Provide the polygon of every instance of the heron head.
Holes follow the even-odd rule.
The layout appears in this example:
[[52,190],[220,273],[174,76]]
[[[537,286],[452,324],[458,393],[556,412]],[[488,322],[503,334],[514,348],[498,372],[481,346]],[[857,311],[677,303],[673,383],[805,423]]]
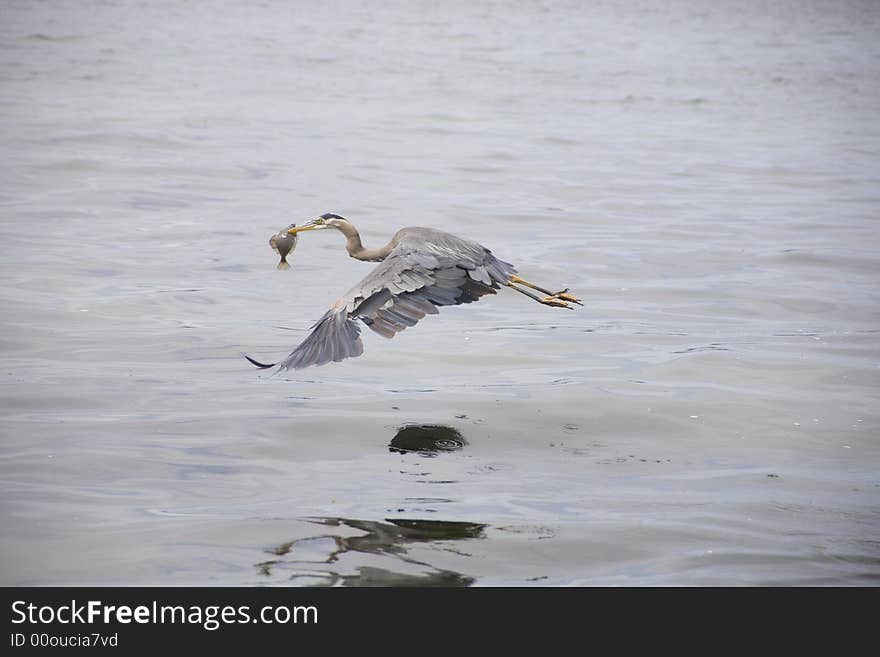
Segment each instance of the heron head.
[[346,219],[338,215],[330,213],[326,213],[299,226],[293,227],[288,230],[288,234],[294,234],[305,231],[312,230],[319,230],[331,228],[339,229],[342,225],[350,223]]

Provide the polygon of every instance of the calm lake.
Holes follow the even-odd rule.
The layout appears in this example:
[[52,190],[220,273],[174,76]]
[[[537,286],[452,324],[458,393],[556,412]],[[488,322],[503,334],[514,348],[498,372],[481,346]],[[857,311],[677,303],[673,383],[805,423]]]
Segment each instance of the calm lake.
[[[42,2],[7,0],[0,13],[0,585],[874,585],[880,583],[880,6],[875,1],[397,2]],[[330,304],[376,266],[347,257],[342,236],[332,231],[303,233],[287,271],[278,271],[268,236],[325,212],[341,213],[359,227],[366,246],[380,246],[401,226],[429,226],[478,240],[539,285],[570,288],[586,305],[573,311],[542,306],[509,290],[428,318],[389,341],[365,329],[363,357],[275,376],[249,366],[242,353],[273,361],[291,352]]]

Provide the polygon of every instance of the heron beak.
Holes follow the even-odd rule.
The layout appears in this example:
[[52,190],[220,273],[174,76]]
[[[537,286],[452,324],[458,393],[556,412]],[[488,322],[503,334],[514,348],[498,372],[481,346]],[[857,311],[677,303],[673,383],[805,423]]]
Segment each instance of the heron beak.
[[288,229],[287,234],[294,235],[300,232],[318,229],[318,226],[311,222],[305,224]]

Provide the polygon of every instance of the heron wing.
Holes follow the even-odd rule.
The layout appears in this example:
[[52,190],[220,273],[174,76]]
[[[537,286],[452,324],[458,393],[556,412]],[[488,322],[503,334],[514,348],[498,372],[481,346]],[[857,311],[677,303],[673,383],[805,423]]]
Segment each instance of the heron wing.
[[279,370],[300,369],[314,365],[322,365],[332,362],[337,362],[346,358],[360,356],[363,352],[363,346],[360,336],[360,329],[356,322],[349,318],[347,313],[336,308],[332,308],[312,326],[312,331],[302,343],[283,360],[277,364]]
[[439,244],[435,241],[420,241],[414,249],[404,239],[382,264],[377,267],[344,297],[349,315],[362,321],[375,332],[389,338],[408,327],[413,326],[427,315],[438,313],[438,307],[473,302],[488,294],[495,294],[499,284],[508,280],[513,271],[513,266],[496,259],[480,245],[455,238],[457,244]]
[[482,246],[439,231],[427,229],[403,229],[398,234],[398,246],[360,282],[334,304],[312,328],[310,335],[285,359],[278,364],[280,369],[299,369],[313,365],[320,365],[362,355],[363,351],[358,319],[378,334],[390,338],[406,328],[413,326],[428,314],[438,314],[438,307],[473,302],[488,294],[492,294],[516,272],[513,266],[496,258]]

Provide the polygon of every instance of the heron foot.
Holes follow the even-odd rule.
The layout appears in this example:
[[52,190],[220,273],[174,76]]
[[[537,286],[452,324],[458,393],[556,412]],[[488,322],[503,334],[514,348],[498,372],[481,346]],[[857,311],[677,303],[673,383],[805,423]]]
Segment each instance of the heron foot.
[[567,293],[569,288],[563,290],[552,295],[552,298],[554,298],[572,303],[583,306],[583,302],[578,298],[573,295]]
[[558,307],[572,309],[567,302],[562,300],[555,295],[549,296],[538,299],[542,304]]
[[[545,299],[555,299],[560,301],[574,303],[580,305],[584,305],[581,300],[573,295],[568,294],[569,287],[555,293],[549,290],[532,283],[514,275],[509,280],[508,285],[513,284],[523,285],[548,295]],[[530,294],[527,296],[533,296],[535,299],[544,303],[542,299]],[[514,285],[510,286],[524,293],[527,293]],[[555,305],[559,306],[561,304],[547,304],[550,305]],[[565,304],[564,307],[570,307]]]

